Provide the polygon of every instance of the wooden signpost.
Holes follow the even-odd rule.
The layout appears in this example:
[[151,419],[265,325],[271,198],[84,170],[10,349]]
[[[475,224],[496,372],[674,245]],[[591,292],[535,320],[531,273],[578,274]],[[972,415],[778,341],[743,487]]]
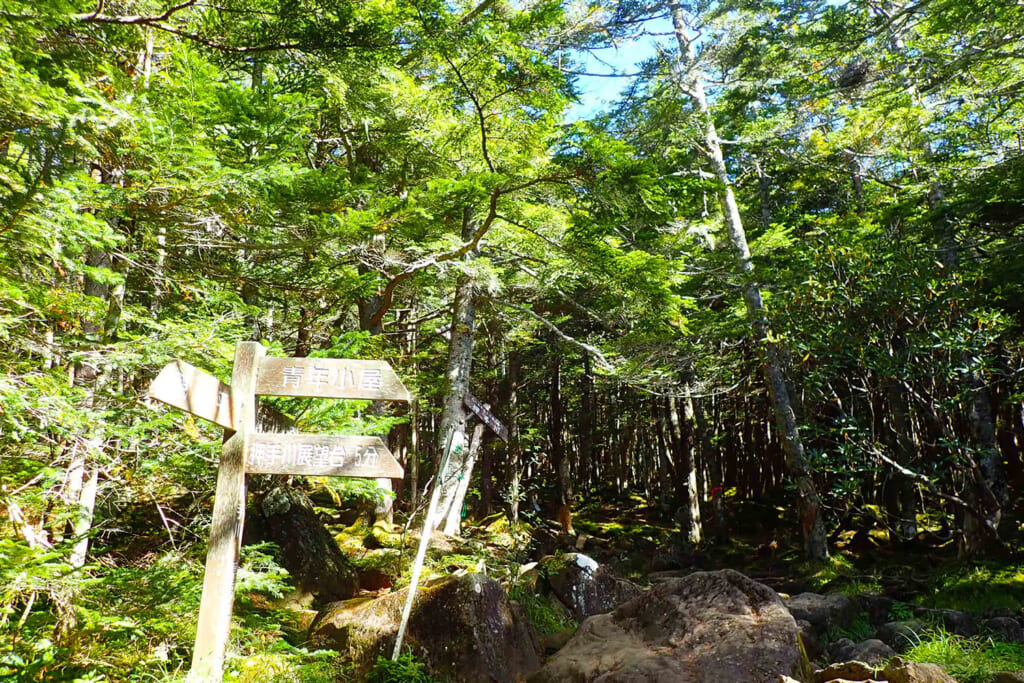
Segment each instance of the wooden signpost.
[[482,404],[473,396],[467,392],[463,401],[481,421],[485,424],[500,438],[507,443],[509,439],[509,434],[507,429],[500,421],[486,406]]
[[257,426],[265,424],[285,432],[291,423],[280,414],[266,413],[258,420],[257,395],[410,401],[410,394],[387,362],[366,360],[297,358],[267,358],[263,345],[246,341],[237,346],[230,387],[211,375],[182,361],[173,361],[161,371],[150,387],[150,397],[222,426],[226,430],[219,470],[193,659],[189,677],[192,681],[221,681],[230,626],[235,578],[245,512],[245,473],[258,473],[377,478],[402,478],[404,471],[379,437],[258,432]]

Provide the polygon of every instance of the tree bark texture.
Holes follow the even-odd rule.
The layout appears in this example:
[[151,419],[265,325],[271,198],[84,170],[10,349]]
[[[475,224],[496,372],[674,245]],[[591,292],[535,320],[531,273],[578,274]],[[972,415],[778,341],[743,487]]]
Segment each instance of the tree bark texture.
[[[446,472],[440,472],[435,484],[442,487],[441,504],[436,516],[438,528],[444,526],[449,515],[458,515],[460,511],[452,509],[458,478],[471,476],[469,454],[466,433],[468,414],[464,404],[465,397],[469,391],[476,315],[473,282],[469,275],[462,273],[457,280],[454,301],[446,381],[447,385],[440,423],[437,433],[439,451],[443,452],[450,443],[451,455]],[[470,240],[475,230],[471,207],[465,207],[463,218],[462,235],[464,240]],[[472,258],[472,252],[466,257]]]

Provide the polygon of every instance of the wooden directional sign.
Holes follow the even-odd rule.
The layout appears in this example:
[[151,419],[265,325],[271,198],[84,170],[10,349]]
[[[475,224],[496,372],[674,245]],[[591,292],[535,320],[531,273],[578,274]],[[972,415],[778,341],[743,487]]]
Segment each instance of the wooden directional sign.
[[231,407],[231,388],[214,376],[181,360],[175,360],[164,367],[150,386],[149,396],[154,399],[183,410],[230,430],[234,429]]
[[257,395],[410,401],[410,394],[387,362],[345,359],[266,358],[264,346],[251,342],[241,342],[236,350],[231,386],[180,359],[167,365],[150,386],[150,397],[220,425],[225,429],[225,441],[222,449],[192,665],[189,681],[220,681],[230,629],[235,573],[245,511],[245,473],[257,473],[386,478],[403,478],[404,471],[379,437],[280,433],[295,429],[293,423],[284,414],[257,403]]
[[375,436],[357,436],[257,433],[249,436],[251,443],[247,444],[246,472],[255,473],[401,479],[404,475],[403,469],[381,439]]
[[465,404],[472,410],[474,414],[502,439],[507,444],[509,437],[507,428],[501,423],[499,419],[495,416],[471,394],[467,393],[464,400]]
[[[174,360],[163,368],[151,385],[148,393],[149,397],[185,411],[216,424],[228,430],[234,430],[231,402],[231,388],[214,376],[181,360]],[[290,432],[295,430],[294,421],[269,405],[258,405],[256,411],[256,423],[259,430],[265,432]]]
[[266,357],[261,360],[257,374],[256,394],[260,395],[403,401],[410,401],[410,393],[387,362],[371,360],[314,358],[276,358]]

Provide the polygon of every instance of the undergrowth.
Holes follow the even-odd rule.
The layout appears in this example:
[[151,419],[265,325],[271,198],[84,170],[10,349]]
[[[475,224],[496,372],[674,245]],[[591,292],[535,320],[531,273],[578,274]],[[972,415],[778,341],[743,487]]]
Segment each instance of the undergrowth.
[[518,602],[522,608],[527,618],[539,634],[544,635],[577,628],[577,624],[567,612],[559,612],[548,599],[526,588],[518,586],[514,586],[509,589],[508,594],[510,600]]
[[366,683],[439,683],[438,679],[431,675],[424,664],[416,660],[412,652],[406,651],[399,656],[398,660],[392,661],[381,656],[377,660],[373,668],[366,677]]
[[905,656],[910,660],[937,664],[962,683],[988,683],[996,673],[1000,672],[1024,670],[1024,644],[1012,644],[987,638],[967,638],[951,634],[942,629],[936,629],[922,634],[917,642]]
[[930,591],[920,596],[916,602],[928,607],[960,610],[978,613],[994,609],[1010,609],[1016,612],[1024,609],[1024,570],[1016,566],[1003,566],[985,564],[953,568],[944,568],[933,573]]

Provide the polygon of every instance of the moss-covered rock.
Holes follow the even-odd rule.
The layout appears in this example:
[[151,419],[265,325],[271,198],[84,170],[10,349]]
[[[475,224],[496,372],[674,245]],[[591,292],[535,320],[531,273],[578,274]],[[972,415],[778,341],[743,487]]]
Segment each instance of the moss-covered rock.
[[400,549],[405,545],[411,546],[407,541],[407,537],[402,533],[402,528],[382,520],[373,525],[363,537],[363,545],[369,549],[379,549],[383,548]]
[[[417,596],[404,642],[437,675],[459,681],[518,681],[540,667],[540,653],[537,638],[519,610],[510,603],[500,584],[478,573],[445,577],[421,588]],[[369,668],[379,654],[390,655],[407,593],[403,590],[375,599],[357,599],[329,604],[321,611],[309,631],[312,646],[337,650],[363,670]]]
[[269,491],[261,500],[259,506],[264,532],[280,549],[281,563],[289,572],[299,590],[310,594],[321,603],[352,597],[358,589],[358,578],[354,569],[315,512],[311,501],[302,491],[286,486],[278,486]]
[[579,553],[572,553],[565,555],[558,555],[542,559],[541,564],[546,572],[549,585],[558,597],[569,609],[578,621],[590,616],[610,612],[617,606],[640,595],[643,590],[629,581],[615,577],[606,567],[600,565],[590,557]]

